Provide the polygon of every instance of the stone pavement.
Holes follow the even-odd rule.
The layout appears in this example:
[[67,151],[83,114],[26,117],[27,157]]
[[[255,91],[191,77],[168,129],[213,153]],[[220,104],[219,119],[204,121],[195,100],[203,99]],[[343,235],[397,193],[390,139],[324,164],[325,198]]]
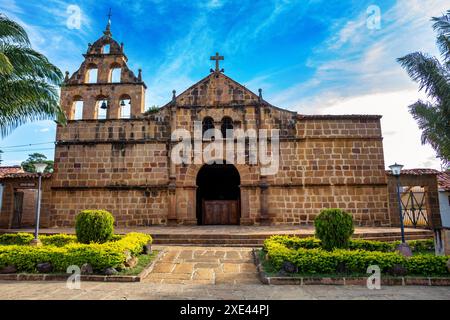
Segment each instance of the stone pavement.
[[153,283],[172,284],[258,284],[259,282],[256,271],[256,267],[254,263],[251,248],[193,247],[165,247],[163,256],[156,263],[153,270],[144,281]]
[[55,300],[149,300],[174,299],[231,300],[253,300],[257,299],[268,300],[320,300],[324,299],[341,300],[430,300],[450,300],[450,287],[423,287],[419,286],[403,287],[383,287],[379,290],[370,290],[361,286],[273,286],[258,284],[225,284],[215,285],[189,284],[185,285],[175,284],[163,284],[147,282],[133,283],[82,282],[79,290],[68,290],[64,282],[11,282],[0,281],[0,300],[30,299]]

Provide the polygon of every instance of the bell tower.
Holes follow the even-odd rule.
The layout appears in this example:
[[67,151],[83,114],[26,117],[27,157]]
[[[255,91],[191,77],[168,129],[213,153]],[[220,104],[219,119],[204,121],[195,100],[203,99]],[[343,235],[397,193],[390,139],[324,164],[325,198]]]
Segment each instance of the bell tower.
[[124,52],[124,46],[113,39],[111,31],[111,14],[109,14],[108,22],[102,37],[92,44],[88,44],[87,52],[83,55],[85,59],[78,70],[71,77],[68,71],[61,91],[61,105],[69,120],[115,119],[136,118],[144,112],[146,86],[142,79],[142,72],[140,68],[137,77],[127,66],[128,59]]

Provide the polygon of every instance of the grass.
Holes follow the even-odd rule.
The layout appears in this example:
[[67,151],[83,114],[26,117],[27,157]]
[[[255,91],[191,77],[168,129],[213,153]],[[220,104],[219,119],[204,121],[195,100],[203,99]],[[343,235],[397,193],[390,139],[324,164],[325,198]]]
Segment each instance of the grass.
[[117,275],[122,276],[132,276],[139,275],[154,259],[157,255],[159,251],[151,251],[153,252],[149,255],[145,254],[138,255],[138,261],[137,265],[133,268],[129,269],[124,269],[120,271]]

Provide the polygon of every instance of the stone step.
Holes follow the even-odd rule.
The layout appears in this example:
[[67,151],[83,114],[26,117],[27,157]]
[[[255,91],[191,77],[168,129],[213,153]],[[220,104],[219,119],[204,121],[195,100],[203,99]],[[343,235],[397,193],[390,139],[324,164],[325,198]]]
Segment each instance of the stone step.
[[[153,236],[154,240],[153,244],[166,245],[194,245],[217,246],[229,246],[258,247],[263,246],[264,241],[271,235],[254,237],[256,235],[221,235],[223,234],[213,235],[195,234],[191,235],[181,234],[174,235],[166,234],[164,235],[158,234]],[[390,234],[383,233],[379,234],[372,234],[369,236],[362,237],[367,240],[386,241],[393,241],[400,240],[400,234],[392,233]],[[432,233],[428,231],[406,234],[406,240],[430,239],[433,238]],[[361,238],[358,234],[357,238]]]

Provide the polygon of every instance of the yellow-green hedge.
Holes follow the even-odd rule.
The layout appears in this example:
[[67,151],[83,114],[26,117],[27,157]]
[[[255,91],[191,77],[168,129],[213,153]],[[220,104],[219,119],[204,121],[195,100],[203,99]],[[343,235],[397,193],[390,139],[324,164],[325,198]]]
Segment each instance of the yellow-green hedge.
[[[37,247],[22,245],[8,245],[0,246],[0,268],[10,265],[14,265],[21,272],[35,272],[37,263],[51,262],[54,272],[66,272],[67,268],[72,265],[76,265],[80,267],[86,263],[91,264],[94,269],[99,271],[108,267],[122,267],[126,259],[128,254],[135,255],[142,253],[144,245],[152,241],[151,235],[137,233],[130,233],[119,240],[101,244],[93,243],[89,244],[71,243],[61,247],[53,245],[45,245]],[[68,240],[73,236],[67,236]]]
[[[265,241],[264,249],[271,264],[276,270],[280,270],[284,262],[291,262],[298,268],[298,272],[304,274],[336,274],[343,265],[347,271],[353,273],[366,273],[367,269],[370,265],[378,265],[382,272],[386,273],[392,268],[399,265],[404,267],[409,275],[420,275],[424,276],[441,275],[449,275],[446,264],[450,256],[436,256],[432,254],[417,254],[411,257],[407,258],[395,252],[370,251],[357,249],[353,250],[339,249],[331,251],[327,251],[317,247],[310,249],[299,247],[299,242],[294,239],[289,239],[277,237]],[[300,243],[304,245],[313,246],[317,245],[311,238]],[[293,247],[294,242],[298,247]],[[283,239],[288,242],[283,243]]]
[[[265,244],[276,242],[285,245],[287,248],[296,249],[302,248],[307,249],[322,248],[321,240],[313,237],[302,238],[294,236],[275,235],[265,240]],[[401,241],[387,242],[359,239],[351,239],[348,245],[348,249],[353,250],[377,251],[386,252],[393,252],[400,243]],[[427,239],[423,240],[415,240],[407,241],[413,252],[434,251],[434,243],[433,239]]]

